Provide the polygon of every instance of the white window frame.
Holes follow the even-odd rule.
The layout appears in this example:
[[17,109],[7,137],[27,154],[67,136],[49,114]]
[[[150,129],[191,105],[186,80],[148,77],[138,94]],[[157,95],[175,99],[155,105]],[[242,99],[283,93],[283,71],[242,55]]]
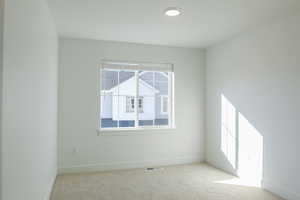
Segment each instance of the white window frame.
[[[140,98],[138,93],[139,89],[139,76],[138,71],[142,71],[165,72],[169,72],[168,79],[168,95],[162,95],[168,97],[168,112],[165,114],[168,114],[168,125],[152,126],[138,126],[139,120],[138,101],[134,101],[135,105],[134,107],[135,109],[134,113],[136,114],[135,123],[135,127],[117,127],[101,128],[101,110],[99,114],[99,123],[100,127],[98,128],[99,132],[121,131],[140,130],[154,130],[171,129],[175,129],[175,114],[174,110],[175,106],[174,97],[174,93],[175,81],[173,64],[158,64],[148,63],[126,62],[121,62],[109,61],[105,60],[102,64],[100,71],[100,76],[102,79],[102,71],[106,69],[109,70],[114,70],[114,68],[110,69],[110,67],[104,67],[104,65],[109,65],[117,63],[117,65],[123,66],[126,65],[131,67],[127,67],[129,68],[124,67],[118,70],[133,71],[135,72],[135,76],[136,88],[137,92],[135,96],[135,100],[136,99]],[[172,66],[172,70],[164,70],[161,66],[166,65]],[[100,82],[100,100],[101,102],[101,80]],[[152,65],[153,65],[153,68],[149,67],[149,70],[147,70],[147,67]],[[100,102],[100,110],[102,106]],[[144,68],[143,66],[148,66]],[[154,69],[158,69],[157,71]],[[137,69],[131,69],[136,68]]]

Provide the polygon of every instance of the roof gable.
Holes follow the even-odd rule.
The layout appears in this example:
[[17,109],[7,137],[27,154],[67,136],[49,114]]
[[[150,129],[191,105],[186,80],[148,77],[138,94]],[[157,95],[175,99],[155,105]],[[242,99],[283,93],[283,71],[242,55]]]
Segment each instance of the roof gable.
[[[117,89],[123,85],[127,84],[132,81],[135,81],[134,79],[136,78],[134,77],[132,77],[128,79],[108,90],[105,90],[105,93],[111,93],[116,92]],[[159,91],[154,87],[149,84],[141,79],[139,80],[140,84],[141,84],[147,88],[154,93],[159,93]]]

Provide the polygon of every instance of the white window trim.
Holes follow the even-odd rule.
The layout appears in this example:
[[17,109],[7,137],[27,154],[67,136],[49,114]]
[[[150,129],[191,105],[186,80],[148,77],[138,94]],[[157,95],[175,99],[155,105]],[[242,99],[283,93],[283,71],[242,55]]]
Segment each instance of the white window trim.
[[174,133],[173,129],[174,130],[176,130],[176,127],[162,126],[158,126],[160,127],[141,127],[133,128],[113,128],[97,129],[98,136],[128,136],[134,134],[148,133],[148,132],[160,134],[170,133]]
[[[162,63],[164,64],[155,64],[158,65],[163,65],[172,66],[172,70],[164,70],[163,68],[160,70],[155,69],[155,70],[151,69],[148,71],[152,71],[171,72],[171,73],[168,77],[169,86],[168,90],[169,94],[167,95],[163,95],[168,97],[168,95],[169,95],[168,102],[168,113],[167,111],[169,123],[168,125],[154,126],[138,126],[139,119],[138,116],[138,104],[137,106],[138,101],[135,101],[135,110],[136,116],[135,123],[135,127],[119,127],[119,121],[118,123],[118,127],[106,128],[102,128],[101,125],[101,101],[100,104],[99,123],[97,124],[101,126],[97,129],[97,133],[118,132],[145,131],[150,130],[148,131],[161,130],[171,130],[176,129],[175,122],[175,111],[174,113],[175,105],[174,101],[175,99],[174,91],[175,85],[173,65],[174,64],[168,64]],[[138,71],[132,69],[128,69],[124,68],[124,70],[129,71],[134,71],[135,73],[136,85],[137,92],[135,98],[138,99],[139,93],[138,95],[139,88],[138,75]],[[102,71],[107,67],[103,67],[108,64],[110,64],[105,62],[105,59],[100,68],[100,76],[102,79]],[[100,102],[101,100],[101,81],[99,81],[100,91]],[[139,65],[144,67],[144,65],[153,64],[153,63],[144,63],[141,65]],[[133,65],[138,65],[135,61]],[[146,69],[142,69],[143,71],[147,71]],[[125,63],[123,62],[117,62],[120,63]],[[130,63],[132,62],[128,62],[126,63]]]

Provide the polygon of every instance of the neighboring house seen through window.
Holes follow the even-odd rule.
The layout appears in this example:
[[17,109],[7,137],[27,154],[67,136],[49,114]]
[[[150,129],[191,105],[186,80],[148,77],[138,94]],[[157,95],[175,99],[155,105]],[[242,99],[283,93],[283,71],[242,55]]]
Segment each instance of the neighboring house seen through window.
[[134,103],[135,97],[131,96],[126,96],[126,113],[133,113],[134,111]]
[[139,113],[143,113],[143,97],[139,97],[138,102],[138,107]]
[[[131,113],[135,112],[135,97],[133,96],[127,96],[126,99],[126,113]],[[139,113],[142,113],[143,111],[143,97],[139,97],[138,102],[138,109]]]
[[101,71],[101,97],[100,128],[101,130],[110,129],[135,128],[154,128],[165,127],[170,128],[174,127],[173,104],[174,106],[173,91],[173,87],[174,77],[173,66],[169,64],[119,63],[107,62],[103,64]]
[[162,95],[161,98],[161,105],[160,103],[161,107],[161,113],[163,114],[167,114],[168,112],[168,96],[166,95]]

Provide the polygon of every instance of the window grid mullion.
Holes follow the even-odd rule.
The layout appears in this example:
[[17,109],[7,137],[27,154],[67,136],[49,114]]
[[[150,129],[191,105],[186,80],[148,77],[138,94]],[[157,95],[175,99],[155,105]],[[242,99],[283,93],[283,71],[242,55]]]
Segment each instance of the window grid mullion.
[[[120,113],[119,114],[120,110],[120,97],[119,90],[120,76],[120,72],[119,70],[117,74],[118,83],[117,83],[118,85],[117,94],[118,92],[117,103],[118,106],[117,107],[118,117],[119,119]],[[120,128],[120,120],[118,119],[117,122],[117,128]]]
[[[155,116],[152,123],[152,126],[155,126],[155,122],[156,112],[156,94],[154,94],[154,112]],[[153,76],[153,81],[152,85],[153,83],[153,88],[155,88],[156,84],[155,83],[156,79],[155,81],[156,77],[155,76],[155,72],[151,72],[153,73],[152,78]]]
[[136,88],[136,94],[134,103],[135,113],[136,118],[135,119],[135,128],[138,128],[139,127],[138,123],[139,119],[138,107],[138,103],[139,89],[139,82],[138,71],[135,71]]
[[168,75],[168,97],[167,99],[168,103],[167,107],[168,105],[168,127],[174,126],[173,125],[173,117],[172,119],[173,113],[173,88],[172,90],[173,84],[173,77],[169,72]]

